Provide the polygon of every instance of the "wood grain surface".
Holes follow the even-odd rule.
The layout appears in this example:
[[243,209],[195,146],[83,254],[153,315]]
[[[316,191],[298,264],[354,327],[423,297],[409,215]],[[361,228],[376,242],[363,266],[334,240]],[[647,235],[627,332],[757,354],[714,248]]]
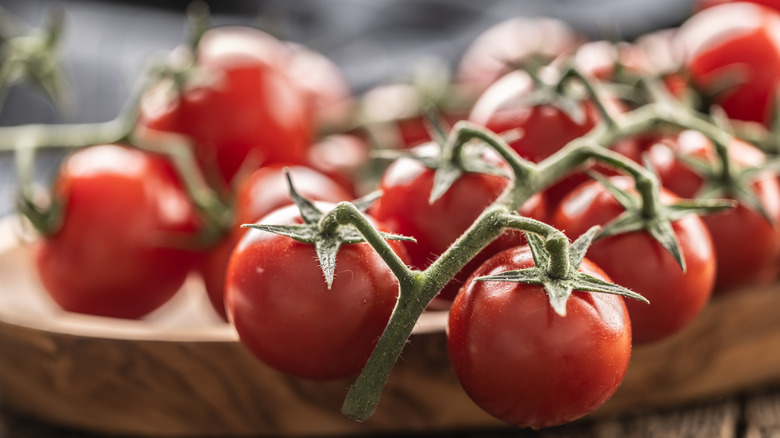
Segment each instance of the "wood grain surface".
[[[64,313],[51,303],[41,289],[31,265],[31,244],[23,239],[11,219],[0,222],[0,396],[7,409],[53,424],[97,433],[139,436],[200,436],[357,435],[380,432],[419,433],[453,431],[490,430],[499,433],[519,433],[482,412],[465,395],[452,373],[446,354],[445,313],[425,315],[393,372],[376,414],[366,423],[357,423],[340,415],[340,406],[351,380],[312,382],[287,377],[261,364],[241,346],[233,329],[214,316],[197,282],[189,282],[178,297],[158,312],[141,321],[124,321]],[[626,379],[614,397],[595,413],[572,426],[535,433],[545,437],[577,432],[575,436],[736,436],[736,424],[751,423],[744,431],[760,437],[766,431],[780,432],[780,397],[768,395],[743,405],[733,401],[732,397],[780,383],[780,340],[780,288],[775,285],[743,291],[714,299],[692,325],[671,339],[635,349]],[[647,417],[640,415],[714,400],[720,403],[697,410],[701,415]],[[712,430],[710,435],[683,434],[686,428]]]

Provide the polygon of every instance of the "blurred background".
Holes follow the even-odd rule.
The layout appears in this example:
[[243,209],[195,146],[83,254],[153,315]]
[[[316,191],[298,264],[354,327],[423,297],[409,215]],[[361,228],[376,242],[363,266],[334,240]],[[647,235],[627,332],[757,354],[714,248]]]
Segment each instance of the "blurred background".
[[[340,67],[357,95],[373,86],[402,78],[420,61],[434,57],[453,68],[469,43],[478,35],[497,23],[515,16],[544,16],[562,19],[590,39],[631,39],[649,31],[677,26],[690,14],[693,0],[478,0],[215,0],[208,2],[215,24],[242,24],[257,25],[276,33],[280,38],[305,44],[323,53]],[[166,52],[185,40],[187,0],[100,1],[94,0],[0,0],[0,5],[34,28],[42,25],[50,8],[58,5],[66,13],[61,55],[72,94],[70,104],[64,112],[57,111],[43,95],[29,88],[13,87],[0,111],[0,125],[16,125],[30,123],[65,123],[106,121],[117,115],[135,80],[151,57]],[[6,154],[0,156],[0,216],[11,212],[12,188],[15,181],[13,160]],[[41,166],[49,166],[57,158],[44,156]]]

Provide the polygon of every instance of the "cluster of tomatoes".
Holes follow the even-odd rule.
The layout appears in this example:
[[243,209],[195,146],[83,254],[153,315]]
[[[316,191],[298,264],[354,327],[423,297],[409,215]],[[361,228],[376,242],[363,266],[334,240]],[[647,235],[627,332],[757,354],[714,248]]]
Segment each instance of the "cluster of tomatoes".
[[[382,195],[364,211],[377,230],[410,237],[415,241],[390,241],[389,246],[408,268],[424,272],[507,190],[506,164],[491,155],[484,156],[493,172],[462,172],[434,202],[430,199],[445,148],[427,132],[422,112],[381,122],[399,134],[391,147],[400,155],[385,167],[368,164],[377,123],[359,126],[349,123],[368,113],[333,63],[317,53],[245,26],[207,29],[195,48],[182,48],[171,54],[171,73],[143,92],[132,136],[124,143],[88,146],[75,151],[62,164],[51,193],[59,215],[37,245],[37,268],[46,290],[64,310],[112,317],[141,318],[170,300],[193,271],[201,277],[216,312],[235,326],[242,342],[264,362],[284,372],[307,379],[345,378],[361,372],[397,304],[400,284],[383,256],[365,242],[339,244],[331,283],[323,275],[320,240],[301,238],[334,206],[378,188]],[[655,342],[672,335],[694,319],[712,296],[774,279],[780,248],[780,187],[775,173],[767,171],[776,101],[775,83],[780,79],[780,12],[757,3],[729,2],[704,5],[678,29],[645,36],[634,43],[586,42],[565,24],[551,19],[512,19],[486,31],[465,53],[448,88],[469,105],[438,108],[444,121],[466,120],[501,135],[521,159],[541,164],[579,138],[643,107],[648,100],[641,78],[659,78],[667,101],[735,133],[760,133],[750,138],[732,135],[725,155],[710,137],[692,129],[651,129],[604,146],[654,170],[663,187],[659,199],[669,203],[702,196],[736,199],[736,208],[712,215],[674,217],[671,226],[685,269],[651,231],[641,230],[601,237],[590,246],[580,269],[592,276],[624,286],[646,297],[650,304],[609,294],[575,291],[567,301],[565,317],[553,310],[543,286],[516,282],[478,281],[479,277],[532,267],[540,259],[529,251],[524,233],[507,229],[452,278],[427,308],[449,310],[448,347],[454,370],[467,393],[488,412],[518,426],[543,427],[572,421],[596,409],[617,389],[627,368],[632,344]],[[574,241],[596,225],[605,225],[622,215],[636,190],[631,179],[606,166],[589,164],[588,170],[606,175],[597,181],[578,168],[536,192],[519,208],[519,214],[552,225]],[[185,145],[196,180],[220,202],[203,204],[164,149],[170,137]],[[602,91],[595,95],[557,81],[564,67],[576,69]],[[252,223],[293,226],[297,233],[250,230],[240,225]],[[378,183],[365,176],[379,168]]]

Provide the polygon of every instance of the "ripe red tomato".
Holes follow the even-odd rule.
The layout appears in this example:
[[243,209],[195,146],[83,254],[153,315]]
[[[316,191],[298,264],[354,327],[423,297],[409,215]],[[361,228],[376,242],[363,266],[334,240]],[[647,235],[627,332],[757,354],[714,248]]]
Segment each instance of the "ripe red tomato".
[[171,99],[169,84],[162,84],[146,95],[141,108],[140,126],[158,131],[179,133],[190,137],[195,143],[195,155],[207,178],[217,188],[224,189],[230,186],[239,170],[246,169],[247,162],[256,165],[275,163],[306,163],[309,147],[313,133],[313,117],[309,94],[281,68],[287,57],[286,48],[277,40],[261,31],[246,27],[225,27],[211,29],[203,35],[197,50],[197,64],[199,76],[185,85],[177,98]]
[[[776,271],[774,265],[780,250],[780,232],[757,212],[743,204],[729,211],[702,217],[712,237],[717,261],[716,288],[718,292],[732,290],[745,285],[756,283],[765,283],[773,279]],[[676,156],[702,159],[710,163],[715,163],[714,149],[710,141],[700,133],[693,131],[685,131],[674,137],[667,138],[652,145],[647,154],[649,160],[656,168],[662,183],[666,188],[682,197],[689,198],[696,196],[703,183],[702,177],[696,174],[677,160]],[[780,222],[780,185],[771,171],[759,176],[752,185],[756,197],[776,224]],[[729,152],[733,165],[738,168],[759,165],[766,160],[765,154],[753,146],[740,140],[735,140],[729,146]]]
[[780,39],[776,30],[780,27],[780,15],[777,11],[757,4],[737,2],[712,7],[695,14],[679,28],[677,43],[684,52],[685,59],[684,64],[694,86],[706,95],[719,90],[727,83],[735,85],[715,98],[714,102],[721,106],[730,118],[766,124],[776,96],[776,85],[780,79]]
[[[504,177],[475,173],[467,173],[461,176],[442,197],[432,204],[428,200],[432,189],[435,170],[427,167],[417,160],[409,158],[402,158],[393,162],[383,174],[379,187],[384,195],[368,210],[375,218],[386,225],[391,232],[415,238],[417,242],[403,242],[414,268],[424,269],[449,247],[500,194],[510,181]],[[480,252],[443,290],[438,297],[449,304],[469,274],[490,256],[504,249],[524,243],[524,235],[518,231],[507,231]],[[520,214],[540,220],[545,220],[547,212],[547,205],[543,194],[536,194],[527,201],[520,210]],[[417,150],[435,150],[437,145],[430,143]]]
[[[475,104],[468,119],[497,133],[513,130],[520,130],[518,137],[510,142],[510,146],[522,157],[534,162],[540,162],[562,148],[569,142],[588,133],[601,118],[592,102],[586,101],[579,105],[584,120],[577,121],[559,108],[551,104],[531,105],[526,100],[534,90],[534,83],[526,72],[518,70],[505,75],[485,91]],[[574,172],[545,191],[551,206],[556,205],[564,195],[574,187],[587,179],[583,173]],[[621,142],[620,148],[628,155],[633,148],[632,141]],[[606,101],[616,113],[622,111],[615,99]]]
[[455,77],[456,83],[470,95],[477,96],[483,92],[494,82],[523,62],[533,61],[535,57],[542,58],[538,61],[546,63],[563,54],[573,50],[583,39],[564,21],[558,19],[545,17],[515,17],[495,24],[476,37],[463,54],[457,66]]
[[[473,281],[476,277],[535,266],[528,247],[515,247],[493,256],[474,273],[455,300],[450,313],[447,331],[448,351],[455,374],[468,395],[487,412],[506,422],[523,427],[541,428],[570,422],[591,412],[603,404],[614,392],[622,381],[629,363],[631,348],[631,328],[627,311],[622,298],[615,295],[574,291],[567,303],[567,316],[561,317],[550,306],[548,297],[542,286],[519,283],[488,281]],[[608,276],[586,258],[581,268],[584,272],[608,281]]]
[[247,230],[240,225],[254,222],[281,207],[292,204],[287,180],[284,174],[284,168],[288,169],[297,192],[308,199],[331,202],[347,201],[355,198],[352,193],[323,174],[304,166],[294,166],[270,165],[256,170],[242,184],[237,193],[235,225],[223,242],[209,252],[199,270],[204,282],[209,299],[214,308],[223,319],[227,320],[224,302],[225,280],[229,259],[236,245]]
[[[684,273],[673,257],[646,231],[630,232],[595,240],[588,250],[587,257],[603,269],[615,283],[637,292],[649,300],[650,304],[632,300],[625,302],[630,314],[635,344],[660,340],[677,332],[697,316],[712,294],[716,273],[715,251],[707,228],[698,216],[691,214],[671,223],[678,240],[687,268]],[[577,188],[566,197],[552,215],[551,224],[560,229],[571,239],[575,239],[595,225],[606,225],[625,210],[599,182],[592,181]],[[611,181],[624,190],[633,189],[633,181],[626,177],[612,177]],[[675,195],[664,191],[661,198],[665,203],[676,199]]]
[[[262,361],[278,370],[301,378],[322,380],[346,377],[359,372],[365,364],[385,326],[394,307],[398,293],[398,282],[383,260],[367,243],[343,245],[338,254],[333,289],[328,289],[313,246],[287,237],[252,229],[241,240],[230,259],[226,283],[226,308],[243,344]],[[297,206],[288,206],[273,212],[258,222],[269,224],[292,224],[301,222]],[[328,211],[333,205],[318,204],[322,211]],[[403,248],[391,241],[391,245],[401,253]]]
[[178,291],[196,260],[195,253],[187,248],[198,228],[195,210],[171,165],[161,157],[138,150],[115,145],[99,145],[79,150],[67,159],[60,168],[55,187],[55,196],[64,201],[63,226],[52,235],[44,237],[37,246],[36,265],[43,285],[55,302],[67,311],[122,318],[139,318],[160,307]]

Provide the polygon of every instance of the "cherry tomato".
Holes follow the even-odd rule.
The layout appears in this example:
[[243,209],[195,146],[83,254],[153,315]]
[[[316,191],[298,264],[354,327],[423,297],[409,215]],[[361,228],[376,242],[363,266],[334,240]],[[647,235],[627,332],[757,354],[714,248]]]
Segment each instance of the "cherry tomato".
[[286,61],[282,61],[281,69],[295,81],[308,95],[308,100],[313,109],[317,126],[341,126],[349,121],[353,99],[351,87],[339,66],[323,54],[301,44],[286,41],[286,46],[290,49]]
[[[372,215],[387,226],[391,232],[416,238],[416,242],[403,242],[413,266],[419,269],[424,269],[450,246],[499,195],[507,186],[509,179],[497,176],[474,173],[467,173],[461,176],[442,197],[432,204],[428,200],[432,188],[435,171],[427,167],[417,160],[409,158],[403,158],[393,162],[386,170],[380,182],[380,189],[384,195],[369,209]],[[451,301],[463,282],[474,269],[491,255],[509,247],[524,243],[524,235],[518,231],[506,231],[475,257],[444,289],[438,297],[446,302]],[[535,194],[520,208],[520,214],[541,220],[546,217],[547,208],[546,200],[542,194]],[[435,150],[437,145],[430,143],[417,150]]]
[[[398,282],[384,262],[367,243],[343,245],[338,254],[333,289],[328,289],[313,246],[287,237],[252,229],[241,240],[230,259],[226,283],[226,308],[243,344],[263,362],[282,372],[302,378],[319,380],[341,378],[355,374],[364,366],[385,326],[394,307],[398,293]],[[297,206],[288,206],[273,212],[258,222],[269,224],[292,224],[301,222]],[[318,204],[324,212],[334,205]],[[394,242],[390,243],[400,252],[404,250]]]
[[[530,105],[526,100],[534,90],[534,84],[531,78],[526,72],[518,70],[505,75],[484,92],[475,104],[468,119],[497,133],[513,130],[519,130],[519,136],[509,143],[520,156],[534,162],[540,162],[562,148],[569,142],[588,133],[601,118],[592,102],[586,101],[580,104],[579,108],[582,112],[583,120],[577,121],[559,108],[551,104]],[[574,172],[545,191],[551,206],[556,205],[563,196],[574,187],[588,178],[580,172]],[[611,99],[606,102],[617,112],[622,111],[617,102]],[[628,150],[633,148],[630,141],[626,141],[619,147]]]
[[[361,107],[360,111],[367,121],[363,127],[367,132],[363,135],[370,135],[372,141],[382,147],[392,149],[408,149],[422,144],[432,140],[425,119],[425,106],[431,104],[413,84],[403,83],[390,83],[377,86],[364,93],[361,99]],[[446,107],[440,105],[437,109],[444,121],[450,125],[454,125],[457,121],[465,119],[467,110],[456,107]]]
[[99,145],[77,151],[64,162],[60,169],[55,186],[55,196],[64,201],[64,216],[61,228],[52,235],[43,238],[37,248],[36,265],[43,285],[55,302],[67,311],[122,318],[139,318],[160,307],[178,291],[196,260],[195,251],[187,249],[199,227],[196,213],[174,170],[165,159],[139,150],[116,145]]
[[[615,283],[628,288],[642,295],[649,300],[650,304],[632,300],[626,302],[630,316],[635,343],[648,343],[668,337],[680,330],[696,317],[709,299],[714,287],[716,267],[715,254],[712,241],[705,225],[699,217],[692,214],[673,222],[672,227],[677,237],[686,265],[685,273],[670,254],[647,231],[635,231],[596,240],[588,250],[587,257],[603,269]],[[552,215],[551,224],[564,231],[569,238],[575,239],[595,225],[605,225],[625,210],[599,182],[592,181],[577,188],[566,197]],[[633,188],[633,182],[626,177],[611,177],[612,181],[622,189],[629,190]],[[675,195],[664,191],[661,198],[665,203],[676,199]]]
[[270,163],[306,164],[313,131],[313,110],[308,93],[280,68],[288,55],[282,43],[261,31],[246,27],[224,27],[211,29],[203,35],[197,50],[197,74],[195,79],[185,84],[177,98],[171,99],[170,84],[162,84],[146,95],[141,108],[140,123],[142,127],[158,131],[184,134],[194,141],[195,155],[207,178],[216,188],[223,189],[229,187],[240,170]]
[[225,280],[229,259],[235,246],[246,232],[240,225],[254,222],[275,210],[292,203],[287,180],[283,170],[287,168],[298,192],[307,199],[332,202],[347,201],[355,198],[352,193],[326,176],[312,169],[302,166],[293,166],[271,165],[259,169],[252,173],[242,185],[237,194],[235,226],[226,239],[206,256],[200,270],[210,302],[220,316],[227,320],[224,302]]
[[369,166],[371,158],[371,147],[363,138],[354,134],[331,134],[320,139],[311,146],[308,164],[313,168],[325,174],[345,187],[349,187],[355,192],[371,191],[366,188],[363,180]]
[[483,92],[494,82],[524,62],[539,62],[546,63],[555,58],[573,50],[582,39],[571,27],[568,23],[558,19],[545,17],[515,17],[495,24],[476,37],[463,54],[457,66],[455,77],[457,84],[466,89],[469,95],[477,96]]
[[[523,427],[541,428],[570,422],[595,410],[609,398],[621,383],[629,363],[631,348],[631,326],[623,299],[615,295],[574,291],[567,303],[566,316],[559,316],[550,306],[548,297],[542,286],[517,283],[473,280],[477,277],[534,266],[533,258],[528,247],[516,247],[497,254],[488,260],[473,274],[453,303],[447,329],[448,352],[455,374],[468,395],[487,412],[506,422]],[[608,276],[586,258],[580,270],[608,281]]]
[[[780,250],[780,232],[769,222],[753,209],[741,204],[728,211],[703,217],[713,240],[717,262],[716,288],[718,292],[733,290],[744,285],[769,282],[774,276],[776,269],[774,265]],[[710,141],[700,133],[693,131],[684,131],[675,137],[667,138],[654,144],[648,151],[648,159],[656,168],[663,185],[671,191],[685,198],[695,197],[703,183],[703,179],[677,160],[676,156],[702,159],[710,163],[715,163],[714,149]],[[759,176],[751,186],[757,198],[775,224],[780,223],[780,185],[771,171]],[[729,155],[734,166],[740,168],[762,164],[766,159],[764,153],[744,141],[736,140],[729,145]]]
[[706,9],[694,15],[681,26],[678,34],[677,43],[683,50],[685,58],[684,64],[694,86],[705,96],[725,89],[727,90],[713,97],[714,102],[723,108],[730,118],[761,123],[767,123],[776,95],[776,84],[780,78],[780,39],[776,30],[780,27],[780,14],[776,11],[757,4],[740,2],[724,4]]

